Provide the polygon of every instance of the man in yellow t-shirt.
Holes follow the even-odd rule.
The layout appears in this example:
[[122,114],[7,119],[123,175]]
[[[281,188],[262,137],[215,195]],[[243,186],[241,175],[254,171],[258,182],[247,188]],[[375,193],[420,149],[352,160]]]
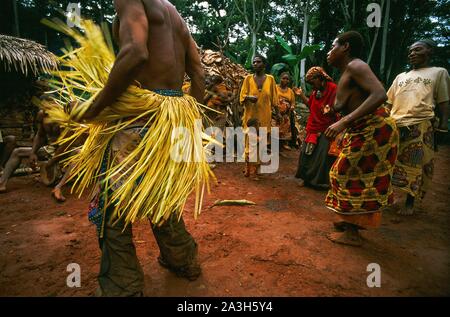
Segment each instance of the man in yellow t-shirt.
[[422,40],[414,43],[409,49],[409,61],[413,68],[411,71],[402,73],[398,75],[387,93],[388,97],[388,103],[391,107],[391,115],[395,120],[400,132],[400,145],[392,181],[393,185],[407,192],[406,204],[399,212],[399,214],[410,215],[414,213],[414,206],[415,198],[422,199],[430,185],[434,169],[435,133],[448,133],[450,79],[446,69],[439,67],[430,67],[429,63],[434,44],[431,40]]

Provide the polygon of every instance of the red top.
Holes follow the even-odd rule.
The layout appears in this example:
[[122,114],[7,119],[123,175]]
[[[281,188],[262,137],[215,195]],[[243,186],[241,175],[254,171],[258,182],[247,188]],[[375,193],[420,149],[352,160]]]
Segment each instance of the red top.
[[319,133],[323,133],[330,125],[337,121],[336,113],[330,113],[324,114],[323,109],[327,104],[331,110],[333,108],[335,100],[337,87],[334,83],[328,81],[325,89],[320,93],[322,94],[321,98],[317,98],[316,95],[318,91],[314,89],[309,98],[308,105],[310,110],[310,114],[307,122],[306,129],[307,134],[305,142],[317,144],[317,140]]

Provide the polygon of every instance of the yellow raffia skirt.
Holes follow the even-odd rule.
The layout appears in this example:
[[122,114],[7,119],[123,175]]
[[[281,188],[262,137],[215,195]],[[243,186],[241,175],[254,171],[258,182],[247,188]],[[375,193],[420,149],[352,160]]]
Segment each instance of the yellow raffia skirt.
[[[46,111],[51,119],[65,127],[57,143],[69,145],[82,135],[88,135],[86,141],[81,147],[72,149],[72,154],[66,161],[66,165],[72,165],[71,179],[75,182],[72,189],[81,194],[92,185],[100,182],[104,191],[112,192],[105,204],[104,208],[114,205],[113,219],[125,218],[125,225],[144,218],[149,218],[153,224],[160,225],[173,213],[181,217],[186,200],[194,189],[196,200],[194,214],[195,219],[200,213],[205,185],[209,190],[208,179],[214,176],[207,162],[204,148],[206,141],[212,141],[203,132],[203,128],[200,124],[203,106],[190,96],[186,95],[179,97],[164,96],[133,85],[113,104],[102,111],[95,120],[86,124],[79,122],[79,118],[83,115],[105,84],[115,59],[109,35],[91,21],[82,21],[82,32],[69,28],[59,20],[45,21],[44,23],[74,38],[79,47],[75,48],[68,46],[60,60],[60,70],[55,72],[50,83],[54,89],[52,92],[53,102],[41,102],[40,106]],[[141,137],[121,160],[115,160],[110,151],[110,145],[118,134],[137,125],[142,129]],[[176,151],[183,151],[183,160],[172,159]],[[102,162],[109,161],[115,164],[108,164],[106,169],[102,169]],[[77,105],[72,108],[67,106],[70,101],[77,101]],[[181,126],[183,134],[176,133]]]

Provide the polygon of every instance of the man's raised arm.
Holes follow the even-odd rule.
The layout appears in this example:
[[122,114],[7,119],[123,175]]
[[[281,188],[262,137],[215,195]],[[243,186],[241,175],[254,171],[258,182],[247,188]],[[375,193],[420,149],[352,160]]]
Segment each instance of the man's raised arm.
[[149,53],[147,48],[148,32],[148,22],[144,6],[140,0],[115,0],[114,4],[120,23],[119,29],[120,49],[106,84],[102,91],[83,117],[83,119],[92,119],[96,116],[106,107],[114,103],[117,99],[128,87],[136,77],[142,65],[148,60]]

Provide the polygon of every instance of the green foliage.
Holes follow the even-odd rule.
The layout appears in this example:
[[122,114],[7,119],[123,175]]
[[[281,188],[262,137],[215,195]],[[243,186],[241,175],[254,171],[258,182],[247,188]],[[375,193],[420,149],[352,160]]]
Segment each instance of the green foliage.
[[[322,66],[333,78],[338,79],[338,72],[326,64],[326,54],[337,34],[349,30],[357,30],[363,35],[367,57],[372,49],[370,65],[387,89],[397,74],[407,69],[407,48],[415,40],[426,37],[434,39],[439,45],[434,54],[433,65],[450,69],[450,22],[450,2],[446,0],[391,0],[386,46],[385,74],[380,74],[383,29],[369,28],[366,23],[367,16],[371,13],[366,10],[368,4],[374,2],[381,4],[388,0],[310,0],[309,15],[309,30],[306,47],[301,52],[301,37],[303,25],[305,1],[293,0],[271,0],[264,3],[264,21],[257,33],[257,51],[267,56],[268,66],[282,62],[289,65],[293,78],[298,78],[298,61],[306,57],[306,69],[312,66]],[[234,0],[171,0],[187,23],[198,45],[205,49],[222,50],[224,54],[236,62],[251,68],[251,35],[245,19],[236,7]],[[13,3],[17,4],[20,36],[42,43],[57,54],[63,45],[64,36],[41,24],[40,20],[45,17],[61,17],[59,11],[65,11],[69,2],[80,2],[82,15],[92,19],[98,23],[103,22],[110,24],[114,13],[113,1],[109,0],[8,0],[3,3],[0,12],[0,33],[14,35],[16,22],[14,18]],[[258,5],[262,5],[262,0],[258,0]],[[277,66],[274,71],[281,71]],[[381,18],[385,17],[384,10]],[[248,7],[251,1],[247,0]]]
[[287,71],[289,72],[290,70],[289,65],[288,65],[284,63],[278,63],[273,65],[270,72],[275,78],[278,83],[279,79],[279,75],[283,72]]
[[300,74],[299,67],[301,60],[306,58],[322,47],[322,46],[318,44],[312,45],[305,45],[299,54],[293,54],[293,50],[289,45],[282,37],[277,35],[276,39],[288,54],[282,56],[282,60],[283,60],[288,64],[290,68],[293,72],[292,77],[294,86],[298,87],[300,83]]

